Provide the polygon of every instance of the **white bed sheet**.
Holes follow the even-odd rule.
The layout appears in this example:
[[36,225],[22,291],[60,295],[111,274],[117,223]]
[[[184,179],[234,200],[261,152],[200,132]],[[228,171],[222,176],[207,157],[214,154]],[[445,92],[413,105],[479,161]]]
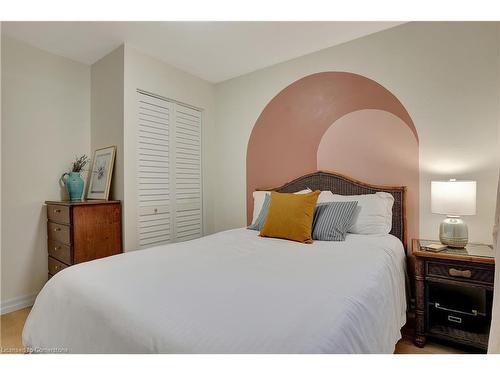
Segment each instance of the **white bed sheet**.
[[38,296],[23,330],[23,341],[26,346],[39,350],[58,348],[73,353],[392,353],[406,319],[405,274],[405,257],[402,243],[392,235],[348,235],[345,242],[331,242],[317,241],[312,244],[302,244],[290,241],[258,237],[258,232],[245,229],[235,229],[187,242],[168,245],[123,254],[73,266],[58,273],[45,286]]

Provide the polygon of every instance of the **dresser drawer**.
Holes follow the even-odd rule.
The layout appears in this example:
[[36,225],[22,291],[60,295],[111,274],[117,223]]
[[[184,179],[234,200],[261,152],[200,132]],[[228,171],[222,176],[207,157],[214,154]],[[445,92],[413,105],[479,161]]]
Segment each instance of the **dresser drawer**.
[[48,260],[48,271],[50,275],[54,275],[58,272],[68,267],[68,266],[61,262],[51,257],[49,257]]
[[64,224],[70,224],[70,209],[68,206],[58,205],[47,205],[47,218],[51,221]]
[[68,265],[72,265],[71,246],[52,240],[48,240],[48,255]]
[[494,271],[493,267],[465,264],[463,265],[454,263],[431,261],[427,261],[426,266],[426,275],[432,277],[438,277],[453,280],[461,280],[459,281],[469,280],[484,283],[492,284],[494,280]]
[[48,237],[49,241],[53,240],[64,244],[68,244],[68,246],[71,242],[70,235],[70,227],[66,225],[50,222],[47,223]]

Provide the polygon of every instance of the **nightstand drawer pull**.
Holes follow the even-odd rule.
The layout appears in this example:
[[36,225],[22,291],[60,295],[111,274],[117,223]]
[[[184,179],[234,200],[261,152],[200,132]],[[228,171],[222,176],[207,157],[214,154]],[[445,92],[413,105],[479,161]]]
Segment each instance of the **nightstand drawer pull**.
[[460,317],[456,317],[451,315],[448,315],[448,321],[461,324],[462,323],[462,319]]
[[473,316],[477,316],[478,314],[477,310],[471,310],[471,312],[467,312],[453,309],[442,307],[439,303],[435,303],[435,308],[445,311],[450,312],[459,313],[461,314]]
[[469,270],[459,270],[454,268],[450,268],[448,271],[449,275],[455,277],[471,278],[472,274],[473,273]]

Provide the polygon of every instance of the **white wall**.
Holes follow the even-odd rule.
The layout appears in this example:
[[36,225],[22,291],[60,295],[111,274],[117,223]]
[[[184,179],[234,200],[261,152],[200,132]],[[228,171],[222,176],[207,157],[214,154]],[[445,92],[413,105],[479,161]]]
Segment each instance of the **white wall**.
[[1,301],[2,312],[21,307],[30,302],[47,280],[47,253],[45,200],[61,200],[61,190],[59,186],[59,178],[69,167],[75,156],[90,152],[90,67],[43,51],[4,36],[1,43],[2,73],[2,144],[1,153],[2,172]]
[[265,105],[281,90],[294,81],[310,74],[323,71],[347,71],[363,75],[380,83],[400,99],[414,121],[420,137],[420,231],[422,237],[437,238],[439,223],[444,217],[430,213],[430,180],[435,179],[473,179],[478,181],[478,215],[467,218],[471,240],[490,243],[498,168],[497,164],[499,148],[498,132],[498,99],[499,34],[496,23],[426,23],[416,22],[394,28],[245,75],[216,85],[217,175],[216,180],[222,182],[217,187],[215,217],[216,231],[246,225],[245,183],[246,149],[252,128]]
[[125,188],[124,223],[124,250],[134,250],[138,248],[138,242],[136,226],[137,209],[136,190],[136,127],[137,123],[136,102],[136,90],[140,89],[188,104],[202,109],[203,200],[204,234],[214,232],[213,214],[214,210],[214,184],[217,166],[215,159],[216,140],[214,128],[214,85],[153,58],[143,54],[129,45],[125,45],[124,116],[124,138],[125,160],[124,184]]
[[92,153],[97,149],[114,145],[117,146],[117,149],[109,199],[115,199],[123,201],[124,195],[123,177],[124,173],[123,123],[124,110],[123,105],[124,47],[121,46],[105,56],[91,66],[91,147]]

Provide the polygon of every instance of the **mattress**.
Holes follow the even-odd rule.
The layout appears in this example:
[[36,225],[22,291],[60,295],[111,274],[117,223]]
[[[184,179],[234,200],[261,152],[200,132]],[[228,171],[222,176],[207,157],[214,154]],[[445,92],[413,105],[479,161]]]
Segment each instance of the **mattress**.
[[24,327],[23,340],[25,346],[42,352],[46,349],[72,353],[392,353],[406,319],[405,272],[405,254],[400,240],[391,235],[348,235],[344,242],[315,241],[312,245],[283,240],[259,237],[257,232],[242,228],[222,232],[195,240],[126,253],[73,266],[60,272],[50,279],[39,294]]

